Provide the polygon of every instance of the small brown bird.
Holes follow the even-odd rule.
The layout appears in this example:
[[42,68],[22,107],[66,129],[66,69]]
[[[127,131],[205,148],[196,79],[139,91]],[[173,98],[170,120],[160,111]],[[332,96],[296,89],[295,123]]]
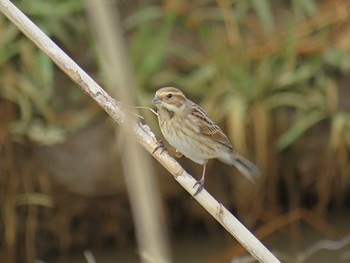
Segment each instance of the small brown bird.
[[203,165],[203,171],[201,179],[192,187],[199,185],[195,194],[196,195],[204,188],[205,172],[207,161],[210,159],[216,158],[225,163],[234,166],[248,179],[252,181],[260,174],[259,169],[252,163],[237,153],[226,136],[218,125],[211,120],[201,107],[188,99],[185,96],[180,90],[172,87],[166,87],[158,90],[152,102],[156,105],[157,109],[158,119],[161,131],[166,140],[181,153],[196,163]]

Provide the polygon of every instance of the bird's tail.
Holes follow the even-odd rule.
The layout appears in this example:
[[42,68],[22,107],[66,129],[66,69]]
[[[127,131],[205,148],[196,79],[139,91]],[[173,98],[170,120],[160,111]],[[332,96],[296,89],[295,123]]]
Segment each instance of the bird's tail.
[[256,178],[260,175],[260,171],[258,167],[248,160],[238,154],[236,154],[232,159],[233,163],[232,164],[246,177],[249,181],[254,182]]

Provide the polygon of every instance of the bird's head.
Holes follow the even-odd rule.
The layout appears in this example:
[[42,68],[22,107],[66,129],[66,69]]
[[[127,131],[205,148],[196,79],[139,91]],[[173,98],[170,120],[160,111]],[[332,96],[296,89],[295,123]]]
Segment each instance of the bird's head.
[[156,93],[154,98],[152,101],[159,109],[163,108],[169,111],[176,112],[178,112],[184,109],[187,100],[184,94],[178,89],[171,87],[166,87],[159,89]]

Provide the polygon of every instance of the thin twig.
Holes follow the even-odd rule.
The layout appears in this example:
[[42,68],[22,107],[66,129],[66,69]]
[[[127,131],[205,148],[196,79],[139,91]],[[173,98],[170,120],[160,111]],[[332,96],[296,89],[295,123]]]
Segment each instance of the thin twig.
[[154,110],[152,108],[140,106],[135,106],[131,108],[140,109],[148,109],[149,110],[157,116],[158,116],[158,113]]
[[[31,21],[16,7],[9,0],[0,0],[0,10],[29,38],[41,49],[86,93],[93,99],[122,127],[133,133],[137,142],[142,146],[151,154],[156,146],[157,148],[157,141],[153,133],[148,129],[140,127],[136,122],[126,121],[126,112],[117,101],[113,99],[89,76],[73,61],[54,43]],[[246,229],[227,209],[219,204],[207,191],[203,190],[200,194],[194,197],[220,224],[244,246],[255,258],[261,262],[271,263],[280,262],[269,250]],[[179,165],[177,161],[166,152],[161,155],[158,150],[153,155],[174,177],[192,196],[196,190],[192,188],[196,180],[191,176]]]
[[349,244],[350,244],[350,235],[346,236],[340,240],[335,241],[331,240],[322,240],[315,243],[308,248],[302,253],[298,256],[296,262],[297,262],[301,263],[306,261],[305,260],[309,258],[316,253],[323,249],[332,250],[337,250],[341,249]]

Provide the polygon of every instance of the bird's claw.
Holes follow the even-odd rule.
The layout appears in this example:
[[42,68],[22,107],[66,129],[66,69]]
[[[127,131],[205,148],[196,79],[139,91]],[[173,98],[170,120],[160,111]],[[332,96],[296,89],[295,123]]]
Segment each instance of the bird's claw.
[[156,143],[158,144],[157,147],[156,146],[152,153],[153,154],[159,149],[161,149],[160,156],[166,149],[166,148],[162,141],[163,140],[160,140]]
[[198,184],[198,187],[194,195],[193,196],[193,197],[200,193],[204,188],[204,180],[202,177],[202,179],[196,182],[193,186],[194,189]]

